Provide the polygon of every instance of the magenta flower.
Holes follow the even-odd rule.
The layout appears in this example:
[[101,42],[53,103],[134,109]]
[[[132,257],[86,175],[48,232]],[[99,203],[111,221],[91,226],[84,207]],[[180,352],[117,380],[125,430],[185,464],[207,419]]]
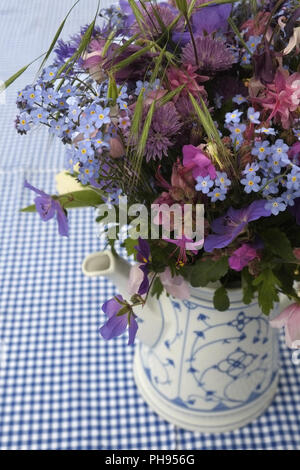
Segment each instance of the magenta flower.
[[43,221],[47,221],[51,219],[56,216],[58,224],[59,234],[63,236],[68,236],[68,222],[66,214],[59,201],[54,199],[49,195],[42,191],[36,188],[26,181],[25,180],[24,187],[29,189],[33,191],[39,195],[39,196],[34,199],[36,209]]
[[239,248],[233,252],[229,259],[229,264],[230,268],[236,271],[242,271],[243,268],[248,265],[250,261],[251,261],[257,257],[257,252],[251,245],[247,244],[242,244],[240,248]]
[[250,204],[248,207],[238,210],[230,208],[225,216],[219,217],[212,222],[211,227],[215,234],[208,235],[205,239],[204,248],[206,252],[211,252],[215,249],[219,248],[223,248],[229,245],[239,234],[245,230],[249,222],[256,220],[262,217],[267,217],[271,215],[270,209],[265,209],[265,200],[257,200]]
[[285,337],[287,346],[291,348],[296,348],[297,346],[294,342],[298,342],[298,349],[300,346],[300,304],[294,302],[293,304],[284,309],[276,318],[270,321],[270,325],[274,328],[279,328],[285,327]]
[[215,168],[210,159],[206,156],[204,154],[200,149],[191,145],[185,145],[183,148],[183,166],[187,169],[192,170],[192,173],[195,180],[200,176],[204,177],[208,176],[212,179],[216,179],[216,172]]
[[124,306],[124,298],[120,295],[115,296],[117,297],[111,299],[104,303],[102,307],[103,312],[108,316],[108,320],[100,329],[100,333],[104,339],[109,340],[113,338],[117,337],[123,334],[129,325],[129,339],[128,343],[129,345],[133,344],[137,332],[138,326],[136,321],[136,317],[131,310],[129,312],[119,316],[117,315]]

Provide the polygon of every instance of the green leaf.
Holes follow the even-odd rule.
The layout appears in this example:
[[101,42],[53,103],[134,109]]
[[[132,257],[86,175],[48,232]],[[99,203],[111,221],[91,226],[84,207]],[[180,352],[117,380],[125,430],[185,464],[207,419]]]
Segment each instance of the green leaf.
[[130,238],[128,238],[124,241],[123,246],[125,247],[128,256],[135,255],[136,253],[135,245],[136,247],[138,243],[138,241]]
[[264,314],[268,315],[272,309],[274,305],[274,303],[279,301],[278,289],[281,285],[280,281],[274,274],[271,268],[267,268],[253,281],[253,285],[258,288],[258,301],[261,308]]
[[294,258],[292,246],[290,242],[285,233],[282,232],[279,228],[275,227],[276,228],[270,228],[266,230],[261,233],[261,237],[265,244],[265,249],[266,249],[275,255],[286,261],[296,261],[295,256]]
[[73,192],[58,196],[58,199],[63,207],[67,209],[77,208],[82,207],[96,207],[103,203],[103,201],[99,194],[98,194],[92,190],[84,190],[80,191]]
[[164,289],[164,288],[159,277],[156,277],[155,281],[154,282],[151,290],[151,294],[154,298],[155,295],[158,299],[162,293]]
[[224,286],[222,286],[216,290],[214,296],[213,300],[215,308],[220,311],[227,311],[230,305],[230,302],[227,291]]
[[228,258],[224,256],[216,261],[209,259],[205,261],[201,261],[194,265],[192,269],[191,276],[191,283],[193,287],[204,287],[211,282],[215,282],[224,276],[227,272],[229,267],[228,264]]
[[243,297],[243,301],[246,305],[251,303],[253,299],[255,294],[255,290],[252,284],[253,280],[253,278],[250,273],[249,274],[248,268],[244,268],[241,274],[242,281]]

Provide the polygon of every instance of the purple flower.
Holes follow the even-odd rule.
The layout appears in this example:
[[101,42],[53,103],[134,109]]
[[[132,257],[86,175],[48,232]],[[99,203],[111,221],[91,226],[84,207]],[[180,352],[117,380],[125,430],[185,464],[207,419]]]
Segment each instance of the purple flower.
[[142,295],[148,292],[149,288],[148,270],[148,266],[151,261],[151,256],[150,247],[147,241],[142,239],[140,236],[138,240],[138,245],[134,247],[137,251],[137,260],[140,264],[139,263],[139,268],[143,273],[144,275],[143,280],[139,287],[138,294]]
[[206,73],[212,73],[224,70],[230,68],[235,61],[234,55],[232,53],[227,47],[223,41],[214,39],[210,36],[200,37],[199,35],[195,40],[196,51],[198,60],[198,65],[196,60],[194,47],[192,42],[190,42],[183,48],[182,55],[182,62],[185,64],[190,64],[198,67],[201,72]]
[[247,207],[237,210],[231,207],[228,211],[226,215],[214,220],[211,225],[211,227],[215,234],[209,235],[205,238],[204,248],[206,252],[211,252],[217,248],[223,248],[229,245],[247,226],[249,222],[256,220],[262,217],[267,217],[271,215],[271,210],[265,208],[266,200],[259,200],[252,203]]
[[250,261],[251,261],[257,257],[257,253],[256,251],[251,245],[247,244],[242,244],[242,246],[233,252],[229,259],[229,264],[230,268],[236,271],[241,271],[244,267],[248,265]]
[[[163,156],[168,156],[168,149],[174,145],[174,140],[177,136],[182,124],[179,120],[179,116],[173,103],[169,102],[155,111],[153,117],[149,131],[145,151],[147,161],[154,160],[157,158],[161,160]],[[146,112],[144,116],[146,119]]]
[[104,303],[102,307],[103,312],[108,316],[108,320],[100,329],[100,333],[104,339],[108,340],[119,336],[123,334],[129,325],[129,339],[128,344],[131,345],[133,344],[137,332],[138,326],[136,321],[136,317],[133,313],[129,305],[127,304],[129,310],[122,315],[118,316],[118,314],[122,308],[126,306],[123,297],[120,295],[115,296],[117,297],[111,299]]
[[[210,33],[217,31],[223,31],[225,32],[228,26],[227,20],[230,14],[232,6],[228,4],[223,5],[214,5],[203,8],[198,10],[193,14],[191,18],[192,24],[192,29],[195,36],[202,35],[204,31]],[[190,41],[191,37],[189,32],[175,32],[172,37],[173,41],[177,43],[181,43],[183,45]]]
[[36,209],[43,221],[47,221],[51,219],[56,215],[59,230],[59,234],[63,236],[68,236],[68,223],[66,214],[59,201],[54,199],[49,195],[42,191],[36,188],[26,181],[25,182],[24,187],[29,189],[40,195],[34,199]]

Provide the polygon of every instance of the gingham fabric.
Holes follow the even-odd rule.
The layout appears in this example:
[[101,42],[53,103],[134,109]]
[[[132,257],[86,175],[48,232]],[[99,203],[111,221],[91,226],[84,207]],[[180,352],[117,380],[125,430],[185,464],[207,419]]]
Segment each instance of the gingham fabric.
[[[133,348],[127,346],[125,336],[107,343],[99,337],[98,329],[105,318],[99,306],[115,292],[113,286],[105,280],[85,278],[81,272],[81,262],[87,254],[100,248],[93,210],[80,210],[70,214],[70,239],[59,238],[55,221],[44,224],[36,214],[19,214],[18,209],[32,202],[33,194],[22,188],[25,177],[33,184],[49,192],[55,191],[54,180],[55,171],[62,167],[63,150],[57,140],[51,141],[42,130],[23,137],[17,136],[13,127],[15,91],[33,79],[33,73],[28,71],[7,94],[6,105],[0,104],[0,208],[1,268],[0,289],[0,449],[149,449],[184,450],[207,449],[300,449],[300,366],[292,365],[291,352],[283,344],[281,349],[282,369],[278,394],[266,413],[250,425],[234,432],[218,435],[191,433],[172,426],[153,413],[139,395],[133,380],[132,369]],[[72,4],[72,0],[27,0],[21,4],[18,0],[0,0],[0,79],[4,79],[47,47],[65,13]],[[65,31],[66,36],[92,17],[97,1],[83,0],[72,14]]]

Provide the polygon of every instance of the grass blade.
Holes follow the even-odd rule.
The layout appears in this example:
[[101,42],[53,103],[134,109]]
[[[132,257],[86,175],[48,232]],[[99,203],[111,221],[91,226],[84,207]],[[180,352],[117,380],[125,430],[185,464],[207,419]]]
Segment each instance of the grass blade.
[[38,73],[43,69],[44,65],[48,59],[51,53],[54,48],[59,37],[65,25],[66,21],[71,13],[72,11],[79,2],[81,0],[77,0],[74,5],[73,5],[69,11],[58,29],[50,46],[47,52],[45,57],[42,62],[38,71]]

